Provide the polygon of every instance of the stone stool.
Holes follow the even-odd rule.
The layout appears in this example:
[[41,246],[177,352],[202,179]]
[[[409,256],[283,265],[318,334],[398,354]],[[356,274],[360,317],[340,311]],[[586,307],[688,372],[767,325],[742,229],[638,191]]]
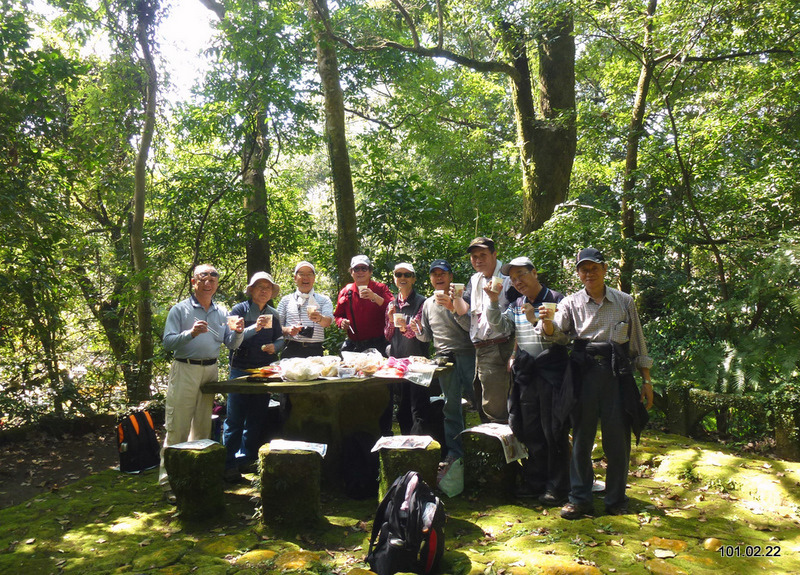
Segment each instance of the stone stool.
[[198,440],[167,446],[164,451],[164,463],[169,479],[170,486],[176,498],[176,505],[181,517],[190,520],[199,520],[223,513],[225,509],[223,477],[227,450],[219,443],[209,440]]
[[464,450],[464,466],[465,488],[473,492],[480,492],[487,495],[514,496],[515,483],[520,463],[516,461],[507,464],[502,442],[496,437],[467,429],[462,434],[462,438]]
[[[379,460],[380,474],[378,500],[382,500],[397,477],[403,475],[409,471],[416,471],[431,489],[435,489],[441,450],[441,444],[432,439],[425,449],[417,448],[410,449],[406,448],[389,446],[379,448]],[[390,439],[397,445],[401,444],[405,436],[395,436]],[[429,439],[429,436],[419,436]]]
[[262,446],[259,451],[262,516],[262,521],[265,525],[273,522],[300,526],[313,525],[322,519],[320,496],[322,458],[318,452],[304,448],[290,449],[273,449],[269,443]]

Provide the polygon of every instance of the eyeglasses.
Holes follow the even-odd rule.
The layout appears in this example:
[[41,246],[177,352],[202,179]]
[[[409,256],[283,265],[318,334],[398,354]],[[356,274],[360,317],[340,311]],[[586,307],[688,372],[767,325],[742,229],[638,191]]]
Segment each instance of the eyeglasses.
[[316,275],[312,272],[308,273],[297,273],[296,275],[301,278],[304,279],[308,279],[316,277],[314,276]]
[[203,272],[197,273],[195,277],[196,277],[197,280],[206,280],[210,278],[218,278],[220,274],[216,271],[212,271],[210,272]]
[[414,277],[414,273],[410,272],[395,272],[394,275],[397,278],[410,278]]
[[366,266],[357,266],[351,269],[355,272],[366,272],[370,270],[370,268]]

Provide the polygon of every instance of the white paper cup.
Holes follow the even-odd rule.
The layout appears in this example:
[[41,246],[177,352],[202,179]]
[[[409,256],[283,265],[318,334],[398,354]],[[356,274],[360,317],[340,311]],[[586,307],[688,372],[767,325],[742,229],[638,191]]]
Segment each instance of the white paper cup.
[[462,297],[464,292],[465,286],[465,284],[461,283],[453,283],[452,285],[454,289],[454,294],[455,298]]
[[394,327],[398,328],[402,328],[406,327],[407,323],[406,319],[404,314],[400,313],[393,313],[393,321]]
[[368,286],[358,286],[359,294],[360,297],[364,298],[365,296],[365,291],[369,289]]
[[227,316],[227,324],[229,329],[234,330],[238,321],[241,317],[237,315],[229,315],[231,316]]
[[503,279],[499,276],[493,276],[491,282],[491,290],[495,292],[500,292],[502,288],[503,283]]
[[553,313],[550,314],[550,318],[552,319],[557,309],[557,304],[552,302],[544,302],[541,304]]
[[445,294],[444,290],[434,290],[434,296],[444,296]]

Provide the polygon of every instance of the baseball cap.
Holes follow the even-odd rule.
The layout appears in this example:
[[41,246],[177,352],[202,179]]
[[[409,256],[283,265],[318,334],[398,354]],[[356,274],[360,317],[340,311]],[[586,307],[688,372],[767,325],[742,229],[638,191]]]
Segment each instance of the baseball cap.
[[401,269],[409,271],[415,274],[416,273],[414,268],[412,264],[404,262],[402,263],[395,264],[394,271],[397,271]]
[[294,270],[293,275],[296,275],[301,268],[306,267],[310,268],[314,274],[316,271],[314,265],[309,262],[305,261],[301,261],[295,266]]
[[440,269],[447,272],[452,272],[452,269],[450,265],[446,260],[442,259],[437,259],[432,262],[430,266],[429,273],[432,273],[436,269]]
[[531,270],[535,269],[535,267],[531,260],[527,257],[521,256],[513,259],[509,262],[505,264],[501,267],[501,273],[504,275],[509,275],[510,269],[513,267],[525,267]]
[[369,259],[366,255],[357,255],[352,258],[350,264],[350,269],[351,269],[359,265],[365,265],[371,269],[373,268]]
[[467,250],[467,253],[470,253],[472,249],[477,248],[486,248],[491,252],[495,252],[495,243],[492,239],[485,237],[476,237],[471,241]]
[[600,251],[592,247],[588,247],[579,251],[576,260],[576,268],[585,261],[590,261],[601,264],[605,263],[605,259]]
[[251,277],[246,289],[246,291],[249,295],[250,291],[257,281],[262,280],[267,280],[272,286],[273,293],[272,294],[272,298],[277,297],[280,289],[278,284],[275,282],[270,274],[266,272],[257,272]]

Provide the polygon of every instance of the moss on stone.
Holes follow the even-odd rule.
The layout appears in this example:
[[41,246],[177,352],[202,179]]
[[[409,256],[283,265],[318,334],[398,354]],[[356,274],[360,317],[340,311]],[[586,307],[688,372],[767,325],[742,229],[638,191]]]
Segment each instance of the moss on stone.
[[225,448],[220,443],[214,443],[202,449],[183,449],[172,445],[164,450],[164,462],[169,478],[170,485],[177,499],[177,505],[181,519],[192,521],[204,520],[225,512],[223,476],[226,454]]
[[381,449],[379,453],[380,475],[378,500],[382,500],[395,480],[409,471],[416,471],[431,489],[436,489],[436,483],[441,446],[435,439],[424,449]]
[[517,473],[519,468],[519,462],[506,463],[502,444],[499,439],[482,433],[467,432],[462,434],[464,450],[465,475],[465,489],[473,493],[490,493],[499,497],[505,497],[513,495]]
[[322,518],[320,501],[321,467],[321,458],[317,452],[295,450],[271,452],[269,443],[259,449],[262,516],[262,522],[266,525],[273,523],[310,527],[316,526]]

